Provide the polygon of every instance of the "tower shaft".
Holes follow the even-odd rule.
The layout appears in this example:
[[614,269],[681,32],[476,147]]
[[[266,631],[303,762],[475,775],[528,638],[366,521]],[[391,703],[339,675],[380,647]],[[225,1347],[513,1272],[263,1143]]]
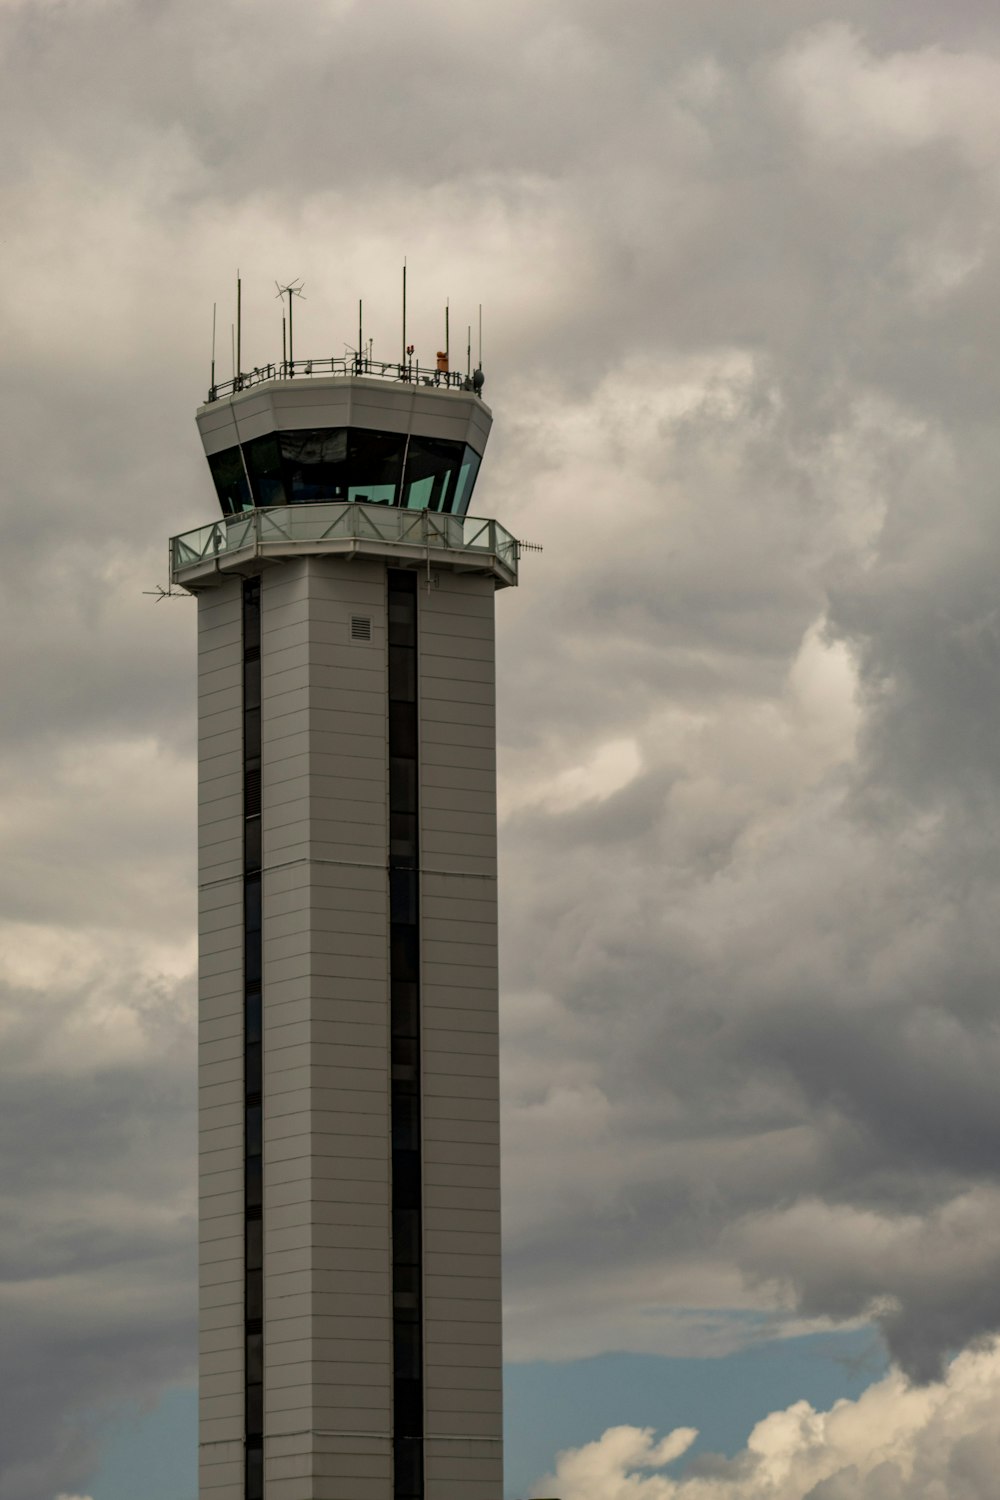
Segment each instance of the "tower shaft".
[[[496,1500],[502,1494],[494,654],[495,566],[472,567],[459,539],[435,556],[375,540],[359,555],[313,540],[267,555],[257,546],[226,569],[208,543],[195,563],[175,548],[175,577],[199,594],[199,666],[201,1354],[201,1498],[217,1500]],[[237,521],[221,532],[221,552],[231,549]],[[375,507],[351,506],[351,520]]]

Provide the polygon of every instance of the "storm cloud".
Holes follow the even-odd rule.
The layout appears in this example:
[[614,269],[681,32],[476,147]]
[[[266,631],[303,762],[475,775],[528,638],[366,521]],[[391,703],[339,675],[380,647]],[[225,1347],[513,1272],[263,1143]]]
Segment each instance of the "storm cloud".
[[906,1374],[933,1381],[947,1353],[1000,1329],[996,977],[1000,970],[998,361],[1000,289],[1000,21],[972,0],[878,8],[852,0],[712,0],[685,8],[651,0],[519,0],[494,8],[434,0],[300,0],[294,18],[264,0],[0,0],[3,469],[0,946],[0,1274],[1,1500],[87,1491],[103,1412],[191,1376],[193,1313],[193,605],[143,596],[165,580],[165,537],[209,518],[214,504],[191,416],[208,383],[212,300],[219,301],[218,363],[227,373],[234,268],[244,274],[245,364],[281,349],[273,279],[304,278],[297,349],[341,354],[362,296],[377,358],[397,353],[399,265],[407,255],[418,353],[437,349],[447,297],[459,338],[485,302],[484,366],[497,425],[473,505],[545,551],[524,554],[521,589],[499,599],[508,1353],[515,1358],[568,1357],[613,1349],[716,1354],[758,1335],[874,1318]]

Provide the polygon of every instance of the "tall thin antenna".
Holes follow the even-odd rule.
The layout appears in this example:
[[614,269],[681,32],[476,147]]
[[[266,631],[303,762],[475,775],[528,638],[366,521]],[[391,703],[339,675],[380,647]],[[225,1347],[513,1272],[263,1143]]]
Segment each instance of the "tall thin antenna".
[[237,273],[237,302],[236,325],[236,346],[235,353],[236,369],[233,376],[242,374],[241,351],[241,280],[238,268]]
[[212,334],[211,371],[211,389],[214,394],[216,383],[215,375],[216,357],[216,324],[217,304],[213,301]]
[[402,362],[405,369],[407,361],[408,350],[406,328],[407,302],[407,275],[406,258],[404,257],[402,276]]
[[[286,295],[288,299],[287,330],[288,335],[287,354],[288,374],[293,375],[294,354],[293,345],[293,297],[303,297],[303,284],[301,280],[296,280],[282,287],[276,281],[277,297],[282,300]],[[284,358],[284,336],[283,338],[283,360]]]
[[359,370],[360,372],[364,349],[363,328],[363,301],[359,298],[358,325],[358,354]]
[[482,367],[482,304],[479,304],[478,352],[478,356],[477,365],[480,370]]
[[448,365],[450,352],[450,311],[449,300],[446,299],[445,316],[445,348],[446,366]]
[[467,336],[467,378],[471,379],[471,325],[468,325]]

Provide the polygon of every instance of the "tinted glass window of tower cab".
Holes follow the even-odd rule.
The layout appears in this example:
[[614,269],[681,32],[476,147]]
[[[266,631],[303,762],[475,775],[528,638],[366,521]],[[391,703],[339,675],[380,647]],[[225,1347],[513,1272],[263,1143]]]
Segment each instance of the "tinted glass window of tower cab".
[[482,459],[469,445],[460,442],[353,428],[334,428],[270,433],[210,456],[208,461],[224,515],[233,515],[257,507],[349,501],[466,515]]

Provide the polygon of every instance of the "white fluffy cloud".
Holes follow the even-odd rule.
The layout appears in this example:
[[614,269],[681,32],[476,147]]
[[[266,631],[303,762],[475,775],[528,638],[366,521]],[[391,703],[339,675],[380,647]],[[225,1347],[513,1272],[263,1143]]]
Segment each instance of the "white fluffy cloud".
[[965,1353],[952,1363],[943,1382],[914,1389],[896,1372],[866,1390],[857,1401],[840,1400],[828,1411],[817,1411],[804,1401],[764,1418],[753,1430],[744,1449],[730,1460],[709,1456],[694,1458],[681,1478],[672,1478],[661,1471],[689,1449],[697,1433],[681,1428],[658,1441],[651,1429],[619,1427],[608,1430],[598,1441],[559,1455],[555,1474],[540,1480],[533,1490],[538,1495],[558,1494],[562,1500],[905,1500],[995,1500],[1000,1462],[1000,1352],[994,1347]]

